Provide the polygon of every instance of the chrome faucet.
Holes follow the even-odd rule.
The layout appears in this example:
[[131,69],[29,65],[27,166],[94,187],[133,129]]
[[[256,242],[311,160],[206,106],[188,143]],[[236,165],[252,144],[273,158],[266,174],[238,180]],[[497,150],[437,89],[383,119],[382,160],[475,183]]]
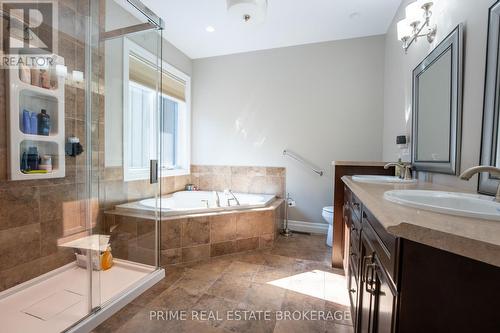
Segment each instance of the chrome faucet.
[[392,166],[393,166],[398,169],[399,169],[399,178],[402,179],[407,180],[411,180],[412,178],[412,174],[411,172],[412,166],[410,163],[400,162],[393,162],[386,164],[383,169],[387,169]]
[[221,207],[220,203],[220,199],[219,195],[217,191],[213,191],[213,194],[216,207]]
[[[476,166],[470,168],[466,170],[460,174],[459,178],[463,180],[470,180],[470,179],[474,174],[483,172],[487,172],[493,175],[500,176],[500,168],[495,167],[491,166]],[[496,202],[500,202],[500,186],[499,186],[496,193],[495,198]]]
[[240,206],[240,202],[239,201],[234,194],[231,189],[225,189],[224,192],[227,198],[228,195],[232,196],[231,198],[227,199],[227,206],[231,206],[230,202],[232,201],[230,200],[234,200],[237,206]]

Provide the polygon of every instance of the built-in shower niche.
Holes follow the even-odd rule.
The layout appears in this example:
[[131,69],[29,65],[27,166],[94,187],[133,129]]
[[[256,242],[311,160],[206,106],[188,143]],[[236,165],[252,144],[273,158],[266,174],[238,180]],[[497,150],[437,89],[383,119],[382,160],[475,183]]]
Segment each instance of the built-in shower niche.
[[[49,117],[50,123],[50,129],[47,131],[49,136],[57,136],[58,132],[58,122],[59,118],[58,105],[58,101],[55,96],[45,95],[25,89],[20,91],[19,106],[19,129],[23,134],[32,135],[39,135],[48,136],[42,131],[40,131],[41,124],[40,126],[39,116],[44,109]],[[32,121],[32,117],[37,118],[36,121]]]
[[[19,170],[22,174],[30,175],[47,175],[49,176],[54,173],[57,174],[60,169],[60,159],[58,155],[58,147],[57,143],[48,141],[37,141],[25,140],[20,143]],[[50,169],[47,171],[47,161],[50,160]]]
[[[29,69],[24,68],[25,72],[21,76],[22,70],[13,68],[8,70],[8,106],[9,155],[8,172],[10,180],[29,180],[65,177],[65,101],[64,94],[66,78],[65,71],[56,72],[56,66],[64,66],[64,58],[56,55],[52,55],[55,60],[54,64],[44,69],[33,68]],[[33,170],[35,154],[46,161],[40,161],[44,165],[43,169],[47,169],[47,162],[51,162],[52,170],[43,171]],[[42,70],[49,74],[42,80],[33,79],[35,75],[40,74]],[[30,161],[32,166],[26,167],[26,160],[30,147],[36,147],[36,150],[31,148]],[[28,72],[31,76],[31,81],[29,78]],[[44,109],[45,114],[41,115]]]

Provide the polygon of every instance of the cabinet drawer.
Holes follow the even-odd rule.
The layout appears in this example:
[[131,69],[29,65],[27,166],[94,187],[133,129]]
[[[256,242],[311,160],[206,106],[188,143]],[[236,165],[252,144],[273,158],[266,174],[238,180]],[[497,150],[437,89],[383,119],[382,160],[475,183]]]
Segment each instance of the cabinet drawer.
[[358,255],[359,253],[360,237],[360,233],[358,229],[357,230],[354,224],[351,224],[350,233],[350,240],[351,252],[356,252]]
[[[363,211],[362,232],[372,245],[375,252],[382,265],[387,272],[393,282],[395,282],[395,274],[396,238],[384,231],[382,231],[383,227],[379,223],[368,211]],[[379,232],[376,231],[378,228]]]
[[358,277],[359,269],[360,256],[359,247],[359,242],[358,245],[354,245],[352,241],[351,244],[349,252],[349,256],[351,268],[354,272],[356,277],[357,275]]
[[357,197],[352,193],[351,192],[351,197],[350,204],[353,215],[357,217],[359,219],[361,219],[361,214],[362,208],[361,203]]
[[358,298],[358,285],[357,272],[352,268],[357,267],[357,262],[356,264],[351,261],[353,260],[349,260],[349,264],[348,287],[348,291],[351,307],[351,316],[353,323],[355,326],[357,314]]

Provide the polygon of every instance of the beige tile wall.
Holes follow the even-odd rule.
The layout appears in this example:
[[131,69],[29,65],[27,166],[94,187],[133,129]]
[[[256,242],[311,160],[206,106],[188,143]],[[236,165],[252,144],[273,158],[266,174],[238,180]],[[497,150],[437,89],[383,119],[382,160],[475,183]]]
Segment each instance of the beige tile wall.
[[[8,92],[6,71],[1,69],[0,74],[0,291],[6,289],[61,266],[75,259],[72,250],[57,247],[57,239],[63,236],[64,232],[82,223],[82,209],[85,197],[83,183],[85,166],[83,157],[76,158],[65,157],[66,174],[64,178],[49,180],[17,181],[13,182],[8,180],[7,169],[7,112],[6,96]],[[74,70],[85,71],[85,56],[82,31],[83,23],[75,13],[87,10],[82,7],[86,1],[66,0],[59,3],[59,25],[60,30],[58,42],[58,53],[63,57],[70,73]],[[65,89],[65,131],[67,135],[77,135],[84,141],[85,102],[84,104],[84,90],[66,84]]]
[[191,182],[202,190],[218,190],[231,189],[236,192],[251,193],[275,194],[282,198],[285,197],[286,172],[284,167],[235,166],[219,166],[191,165]]

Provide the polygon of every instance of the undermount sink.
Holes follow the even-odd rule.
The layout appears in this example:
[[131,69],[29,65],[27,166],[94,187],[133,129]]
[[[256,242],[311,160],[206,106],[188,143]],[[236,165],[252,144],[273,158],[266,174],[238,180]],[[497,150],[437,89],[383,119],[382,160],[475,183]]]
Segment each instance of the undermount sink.
[[398,177],[394,176],[372,175],[354,175],[353,177],[352,175],[352,180],[357,182],[374,183],[392,183],[390,184],[397,183],[415,183],[417,179],[402,179]]
[[384,198],[389,201],[402,205],[440,213],[466,217],[494,220],[500,221],[500,203],[496,202],[494,198],[487,196],[474,194],[451,192],[423,190],[392,190],[384,192]]

